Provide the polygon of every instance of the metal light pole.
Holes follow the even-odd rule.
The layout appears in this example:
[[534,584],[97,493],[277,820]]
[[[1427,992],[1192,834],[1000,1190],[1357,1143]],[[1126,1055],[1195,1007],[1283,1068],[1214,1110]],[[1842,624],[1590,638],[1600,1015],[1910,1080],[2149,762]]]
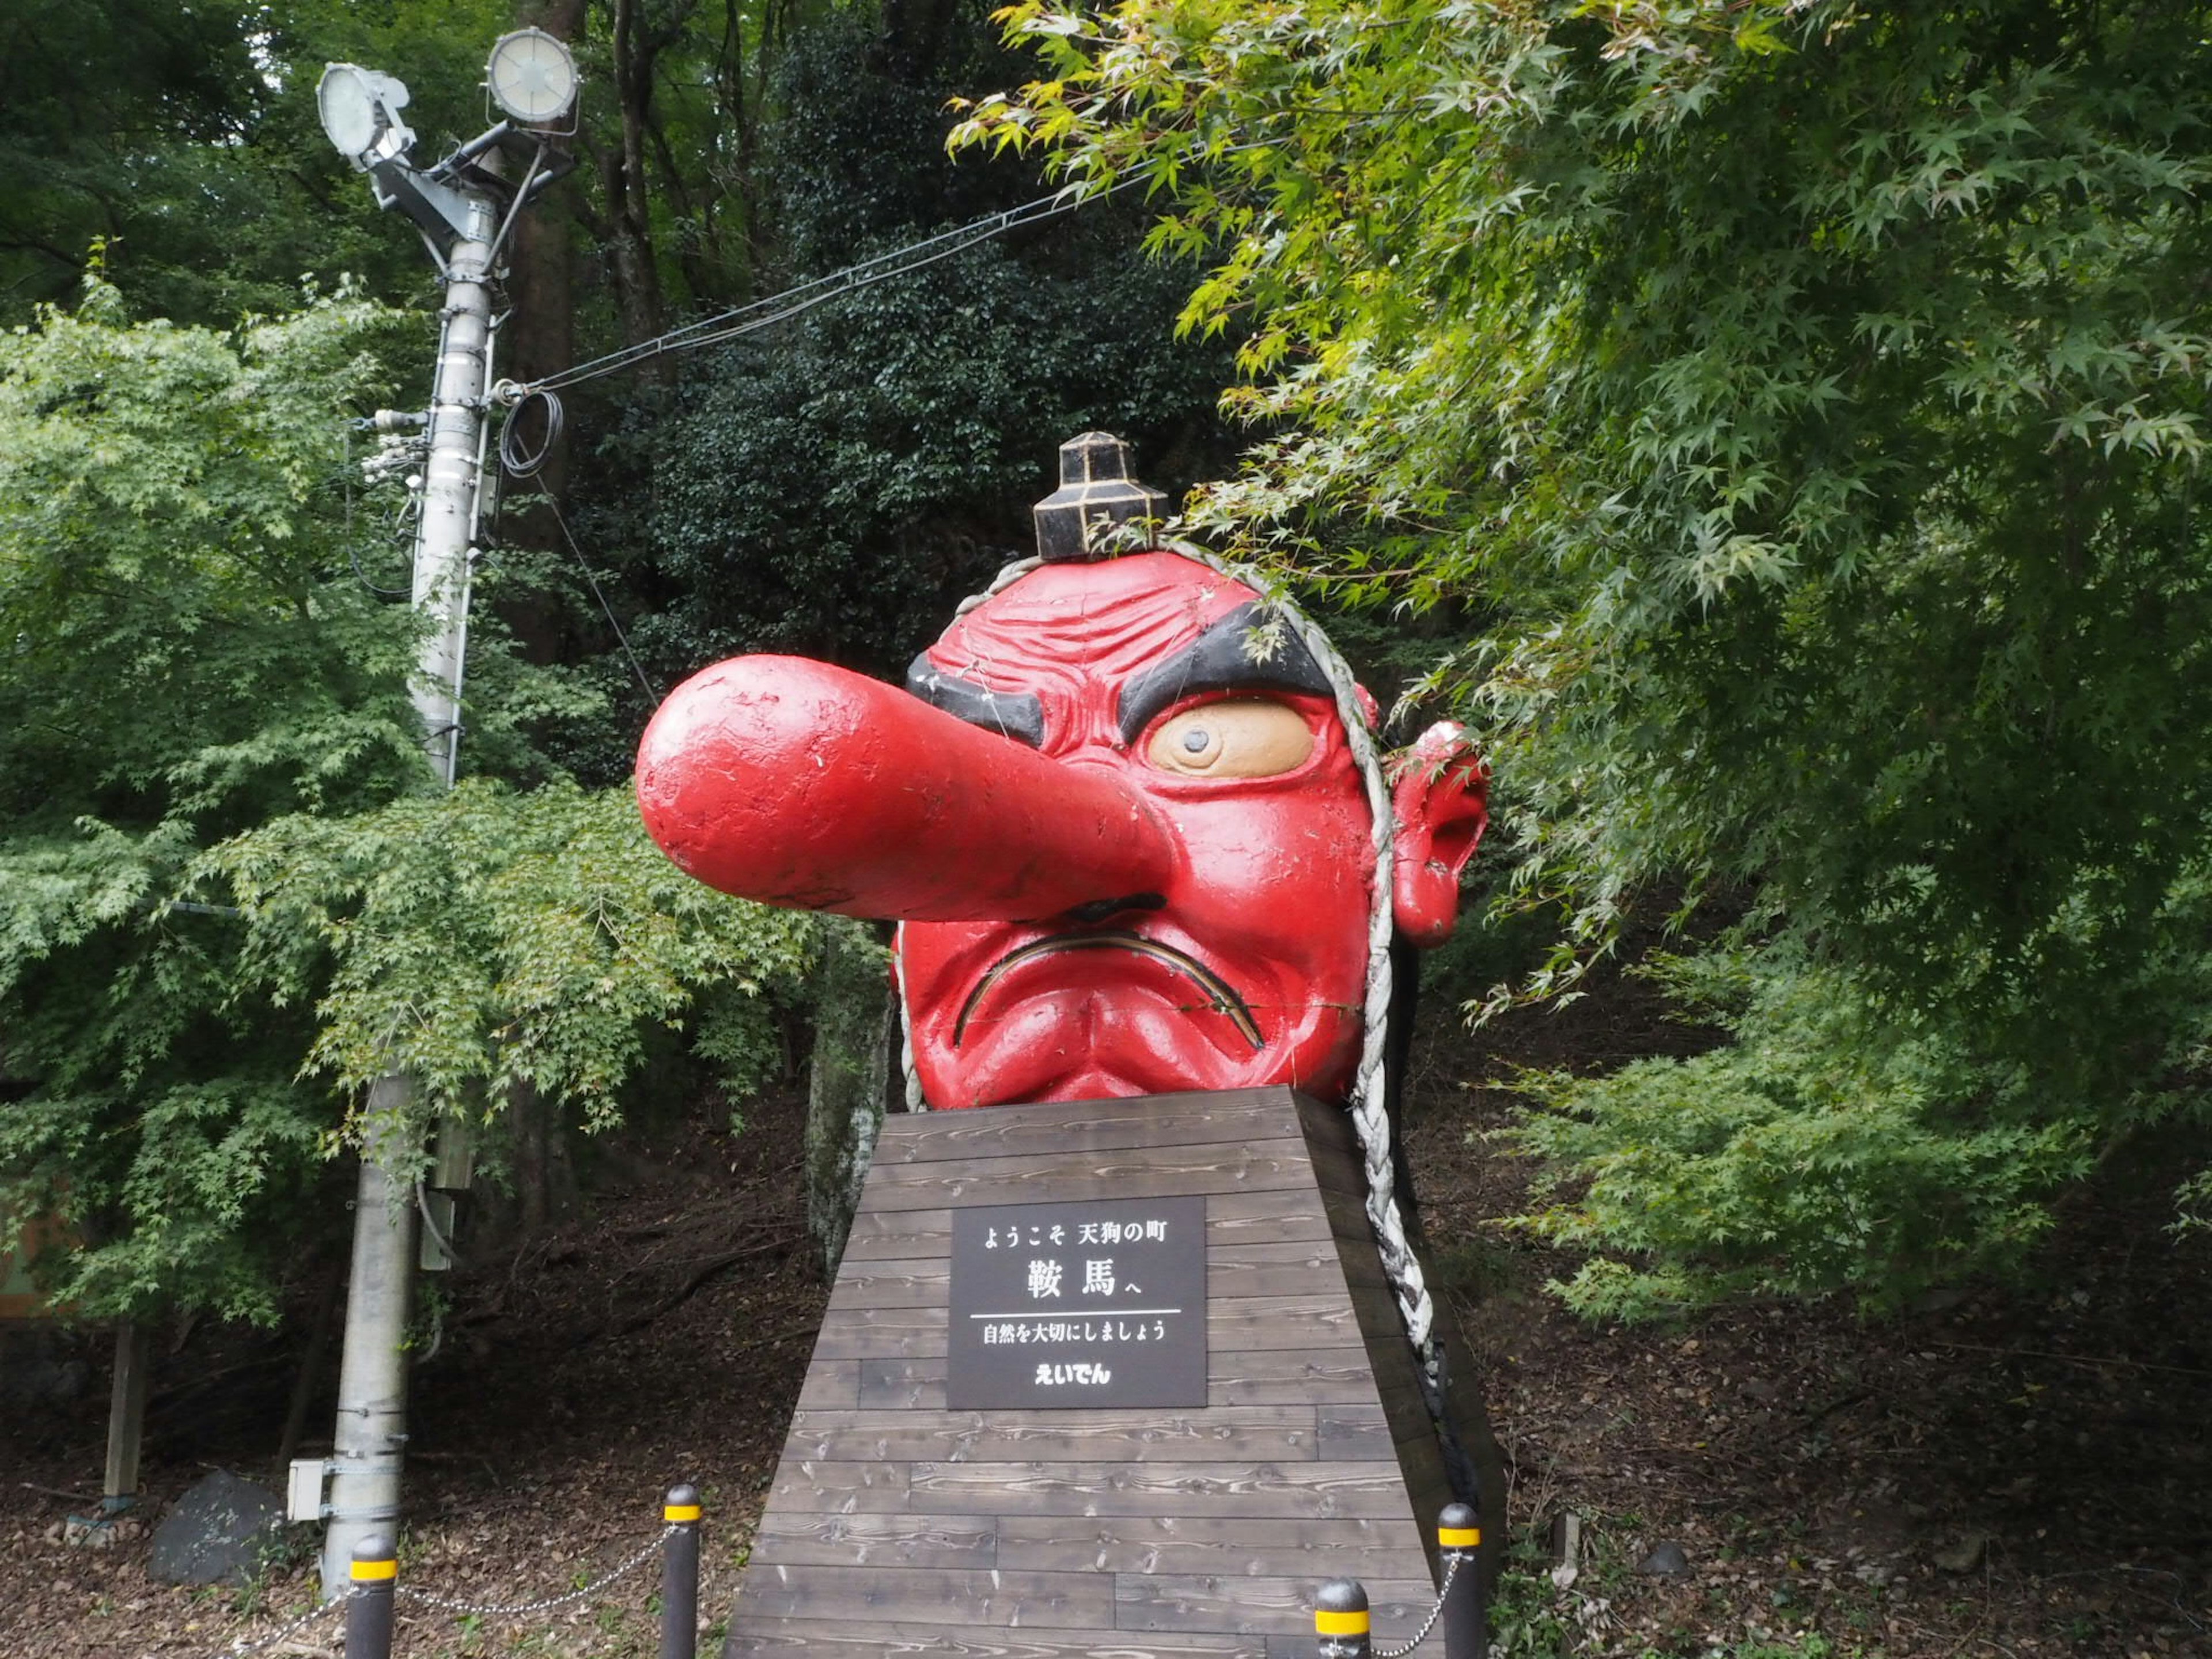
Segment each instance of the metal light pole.
[[[500,250],[525,205],[568,167],[542,128],[573,107],[577,78],[565,46],[531,28],[503,37],[494,49],[486,79],[509,118],[426,172],[416,169],[406,154],[414,137],[398,117],[409,95],[397,79],[349,64],[330,64],[317,90],[319,110],[331,142],[368,176],[380,206],[400,209],[416,223],[447,280],[413,559],[412,603],[429,618],[412,690],[434,773],[447,787],[454,781],[461,727],[460,685],[493,328],[491,284]],[[425,1162],[421,1129],[410,1109],[412,1080],[394,1070],[373,1085],[366,1107],[333,1455],[327,1464],[295,1465],[289,1510],[292,1519],[327,1518],[320,1580],[325,1601],[344,1593],[358,1552],[398,1534],[406,1420],[407,1357],[404,1349],[417,1239],[417,1197]],[[521,185],[510,187],[477,162],[504,144],[529,155]]]

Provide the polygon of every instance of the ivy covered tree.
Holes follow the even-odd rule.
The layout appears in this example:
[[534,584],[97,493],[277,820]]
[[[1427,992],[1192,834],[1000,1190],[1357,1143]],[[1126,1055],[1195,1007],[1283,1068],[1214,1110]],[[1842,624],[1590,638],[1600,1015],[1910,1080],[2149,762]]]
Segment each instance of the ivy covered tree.
[[1086,188],[1139,178],[1162,195],[1154,246],[1211,261],[1182,314],[1190,331],[1248,328],[1233,404],[1267,426],[1241,475],[1192,502],[1194,526],[1350,599],[1468,607],[1483,623],[1430,686],[1480,726],[1496,764],[1516,903],[1553,908],[1565,922],[1559,953],[1486,1006],[1571,988],[1633,903],[1662,893],[1730,901],[1731,925],[1664,971],[1734,1041],[1700,1059],[1648,1063],[1598,1082],[1541,1079],[1518,1138],[1564,1181],[1531,1225],[1601,1253],[1566,1292],[1592,1313],[1645,1313],[1738,1292],[1850,1288],[1877,1302],[1960,1272],[2017,1263],[2047,1222],[2049,1198],[2118,1137],[2204,1105],[2212,755],[2207,525],[2198,516],[2212,374],[2204,303],[2212,139],[2212,38],[2202,5],[2033,0],[1870,9],[1830,0],[1326,0],[1291,8],[1225,0],[1129,0],[1107,12],[1022,0],[1004,15],[1046,58],[1044,78],[973,107],[963,143],[1039,149]]

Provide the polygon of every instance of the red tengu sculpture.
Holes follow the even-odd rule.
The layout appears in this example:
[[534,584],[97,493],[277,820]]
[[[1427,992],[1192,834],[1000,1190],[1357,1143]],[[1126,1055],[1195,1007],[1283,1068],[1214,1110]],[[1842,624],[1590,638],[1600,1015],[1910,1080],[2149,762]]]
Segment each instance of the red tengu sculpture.
[[676,863],[716,888],[769,902],[899,921],[896,956],[915,1073],[928,1104],[959,1107],[1280,1084],[1341,1099],[1377,1056],[1390,935],[1434,945],[1453,927],[1460,874],[1484,827],[1484,772],[1457,726],[1433,726],[1385,779],[1368,741],[1374,705],[1312,625],[1188,547],[1102,555],[1102,526],[1156,518],[1161,497],[1127,480],[1119,441],[1091,433],[1062,448],[1062,489],[1037,508],[1042,562],[1011,571],[914,663],[904,690],[804,659],[758,655],[721,663],[680,686],[653,718],[640,750],[637,792],[647,828]]

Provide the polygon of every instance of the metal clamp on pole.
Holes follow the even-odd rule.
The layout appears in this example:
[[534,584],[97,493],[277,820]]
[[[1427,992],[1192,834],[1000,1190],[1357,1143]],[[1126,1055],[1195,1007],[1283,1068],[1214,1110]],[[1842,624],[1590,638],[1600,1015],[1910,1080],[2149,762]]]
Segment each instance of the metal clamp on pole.
[[1355,1579],[1336,1579],[1323,1583],[1316,1593],[1315,1619],[1320,1659],[1369,1659],[1370,1620],[1369,1599],[1362,1585]]
[[390,1659],[394,1622],[394,1594],[396,1584],[396,1547],[389,1537],[375,1536],[363,1541],[352,1551],[344,1650],[348,1659]]
[[696,1659],[696,1648],[700,1526],[702,1511],[698,1490],[688,1484],[679,1484],[668,1490],[664,1502],[663,1585],[659,1659]]
[[1475,1510],[1455,1502],[1443,1508],[1437,1522],[1437,1540],[1446,1577],[1442,1617],[1445,1659],[1486,1659],[1487,1632],[1478,1553],[1483,1539]]

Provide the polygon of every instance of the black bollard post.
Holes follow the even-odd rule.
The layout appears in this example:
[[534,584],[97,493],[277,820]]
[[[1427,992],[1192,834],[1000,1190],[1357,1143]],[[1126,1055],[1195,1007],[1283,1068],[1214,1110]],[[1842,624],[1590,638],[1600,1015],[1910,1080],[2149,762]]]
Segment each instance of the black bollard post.
[[1316,1593],[1315,1620],[1320,1659],[1369,1659],[1370,1615],[1368,1598],[1363,1586],[1354,1579],[1335,1579],[1322,1583]]
[[701,1505],[699,1492],[690,1484],[680,1484],[669,1489],[664,1503],[663,1519],[672,1529],[664,1540],[661,1625],[659,1659],[696,1659],[696,1644]]
[[397,1549],[389,1539],[374,1535],[354,1548],[350,1567],[350,1595],[346,1609],[344,1650],[348,1659],[390,1659],[393,1631]]
[[1464,1504],[1446,1504],[1438,1516],[1437,1534],[1441,1559],[1452,1576],[1445,1594],[1442,1613],[1445,1659],[1486,1659],[1487,1635],[1479,1558],[1481,1534],[1475,1510]]

